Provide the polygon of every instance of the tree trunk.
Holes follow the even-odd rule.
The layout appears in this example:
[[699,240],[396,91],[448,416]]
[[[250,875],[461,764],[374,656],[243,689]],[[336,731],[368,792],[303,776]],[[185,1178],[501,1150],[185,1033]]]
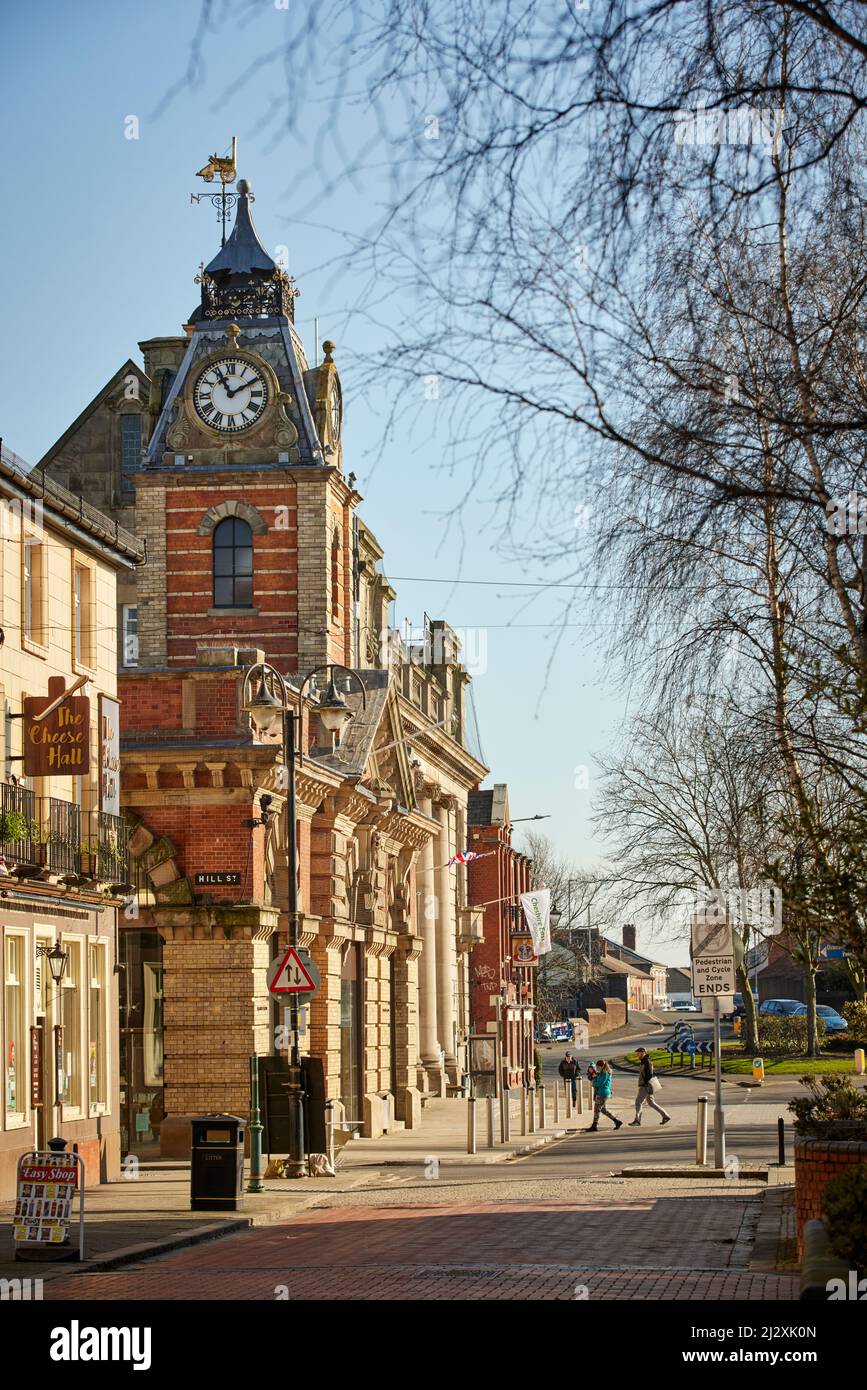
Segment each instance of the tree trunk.
[[807,1015],[807,1056],[811,1058],[819,1057],[820,1053],[817,1022],[816,1003],[816,968],[810,963],[804,966],[805,976]]
[[745,1013],[743,1026],[744,1030],[743,1036],[745,1049],[758,1056],[759,1038],[759,1028],[757,1006],[757,1001],[754,995],[748,973],[745,967],[739,967],[737,975],[744,1001]]
[[846,958],[845,963],[851,984],[859,1001],[863,1003],[867,995],[867,972],[863,969],[862,962],[851,956]]

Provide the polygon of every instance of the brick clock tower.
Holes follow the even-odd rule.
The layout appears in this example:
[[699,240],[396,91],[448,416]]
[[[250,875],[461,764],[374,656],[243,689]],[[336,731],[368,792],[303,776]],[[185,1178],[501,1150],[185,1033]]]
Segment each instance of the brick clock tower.
[[310,369],[294,321],[295,287],[260,244],[251,219],[249,183],[239,180],[236,223],[227,243],[201,274],[201,304],[187,328],[189,338],[147,446],[141,471],[136,475],[136,530],[147,543],[148,561],[140,576],[137,596],[139,669],[191,666],[202,647],[265,647],[271,660],[286,671],[306,671],[331,660],[352,666],[352,510],[359,499],[341,473],[342,397],[331,342],[324,342],[324,362]]

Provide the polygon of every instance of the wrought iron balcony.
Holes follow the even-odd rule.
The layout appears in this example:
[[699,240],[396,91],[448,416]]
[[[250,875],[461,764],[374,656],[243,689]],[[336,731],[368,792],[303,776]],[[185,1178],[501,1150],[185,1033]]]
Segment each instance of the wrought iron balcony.
[[81,810],[77,804],[48,797],[43,804],[43,823],[40,837],[45,847],[43,859],[46,868],[58,874],[77,874],[79,870],[79,857],[81,838]]
[[37,860],[36,844],[39,837],[39,830],[36,818],[36,799],[33,790],[5,783],[0,786],[0,848],[9,867],[19,864],[35,864]]
[[129,829],[124,819],[104,812],[97,812],[93,816],[96,834],[89,847],[92,860],[92,873],[101,882],[122,884],[130,882],[130,865],[128,847]]

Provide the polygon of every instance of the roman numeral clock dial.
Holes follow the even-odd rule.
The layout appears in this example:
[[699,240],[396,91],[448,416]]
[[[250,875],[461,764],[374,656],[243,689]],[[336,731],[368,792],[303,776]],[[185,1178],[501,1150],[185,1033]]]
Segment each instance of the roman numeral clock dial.
[[247,429],[261,417],[268,400],[268,388],[264,375],[250,363],[239,358],[225,357],[207,366],[198,377],[193,390],[193,402],[196,413],[203,422],[213,429],[223,433],[235,433]]

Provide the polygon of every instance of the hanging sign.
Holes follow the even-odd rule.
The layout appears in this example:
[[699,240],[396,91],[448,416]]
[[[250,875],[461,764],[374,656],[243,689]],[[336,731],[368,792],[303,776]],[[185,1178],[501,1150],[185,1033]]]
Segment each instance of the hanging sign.
[[512,958],[515,963],[527,966],[538,966],[539,958],[535,949],[532,936],[526,935],[513,935],[511,939]]
[[42,1091],[42,1040],[43,1034],[41,1025],[30,1025],[30,1052],[31,1064],[30,1068],[31,1090],[31,1108],[37,1108],[43,1104]]
[[551,889],[540,889],[521,895],[520,900],[536,953],[540,955],[551,950],[550,925]]
[[120,715],[119,702],[100,693],[98,701],[99,735],[100,809],[103,813],[120,816]]
[[72,696],[58,703],[66,688],[63,677],[51,677],[48,682],[48,696],[28,697],[23,701],[23,723],[24,773],[27,777],[82,775],[90,770],[90,700],[83,696]]

